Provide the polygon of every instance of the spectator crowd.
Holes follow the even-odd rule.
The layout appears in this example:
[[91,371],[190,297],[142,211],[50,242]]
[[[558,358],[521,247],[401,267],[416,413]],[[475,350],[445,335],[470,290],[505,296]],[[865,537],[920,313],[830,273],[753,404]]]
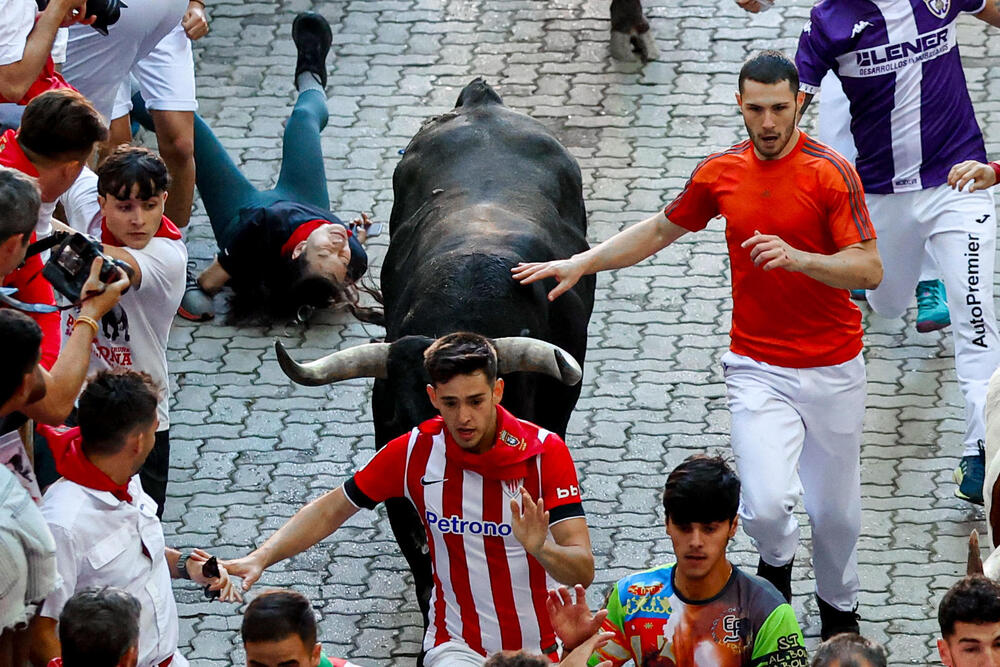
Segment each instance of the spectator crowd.
[[[160,521],[169,498],[171,426],[167,342],[174,315],[197,322],[215,318],[215,295],[227,289],[234,323],[307,318],[312,309],[336,306],[374,322],[378,310],[360,304],[366,292],[368,215],[344,222],[330,210],[320,136],[328,121],[326,60],[334,37],[323,15],[303,11],[292,22],[297,99],[283,132],[281,172],[273,189],[252,186],[198,113],[192,44],[211,29],[204,0],[6,1],[0,35],[0,332],[8,347],[0,365],[0,665],[183,667],[174,579],[223,604],[239,604],[267,569],[327,539],[358,511],[404,497],[420,515],[432,568],[429,598],[420,600],[424,621],[422,665],[887,665],[886,649],[862,636],[857,547],[861,529],[860,452],[867,387],[858,299],[896,318],[917,298],[921,331],[951,326],[966,418],[954,495],[986,508],[991,550],[1000,525],[993,525],[1000,381],[990,390],[1000,351],[993,298],[997,164],[988,162],[954,40],[954,23],[962,12],[1000,28],[1000,8],[982,0],[918,3],[892,12],[825,0],[814,7],[793,59],[770,49],[750,56],[739,72],[736,98],[748,139],[703,159],[672,203],[578,256],[514,265],[511,279],[527,284],[546,279],[556,300],[585,275],[635,264],[722,215],[726,220],[734,305],[732,345],[723,357],[734,464],[705,452],[664,473],[663,527],[676,560],[618,579],[597,611],[586,603],[596,569],[580,480],[567,442],[503,408],[502,358],[491,338],[468,331],[438,337],[423,354],[427,396],[438,415],[392,440],[340,485],[308,503],[249,554],[223,562],[204,544],[167,545]],[[256,594],[242,612],[241,635],[249,667],[352,665],[323,653],[312,604],[300,592],[273,589]],[[996,557],[954,584],[939,602],[939,657],[945,666],[1000,665],[1000,589]],[[822,642],[810,657],[792,605],[792,566],[799,539],[795,508],[801,500],[809,517]],[[189,261],[185,237],[197,189],[219,249],[214,261],[199,270]],[[747,531],[760,555],[755,573],[733,564],[726,551],[739,530]],[[821,89],[822,136],[815,140],[798,128],[802,114]],[[920,115],[920,86],[932,87],[946,113]],[[159,152],[131,144],[133,122],[154,131]],[[937,49],[917,58],[891,42],[903,33],[903,44]],[[768,9],[763,0],[737,0],[749,13]],[[906,57],[888,70],[877,65],[898,52]]]

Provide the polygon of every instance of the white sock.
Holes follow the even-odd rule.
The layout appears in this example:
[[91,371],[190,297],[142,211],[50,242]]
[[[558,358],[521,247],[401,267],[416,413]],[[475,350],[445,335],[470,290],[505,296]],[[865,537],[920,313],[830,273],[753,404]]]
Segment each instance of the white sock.
[[301,92],[311,89],[315,89],[324,92],[318,74],[311,72],[305,71],[300,73],[296,79],[296,89]]

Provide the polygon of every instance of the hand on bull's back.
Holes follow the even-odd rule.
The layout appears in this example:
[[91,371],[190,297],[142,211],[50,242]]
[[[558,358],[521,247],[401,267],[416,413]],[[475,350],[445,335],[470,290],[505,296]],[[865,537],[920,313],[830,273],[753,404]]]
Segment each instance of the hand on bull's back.
[[520,263],[511,269],[513,278],[523,284],[529,284],[546,278],[555,277],[558,282],[557,286],[549,292],[548,299],[552,301],[573,287],[586,272],[582,262],[578,261],[575,257],[567,259],[542,262]]

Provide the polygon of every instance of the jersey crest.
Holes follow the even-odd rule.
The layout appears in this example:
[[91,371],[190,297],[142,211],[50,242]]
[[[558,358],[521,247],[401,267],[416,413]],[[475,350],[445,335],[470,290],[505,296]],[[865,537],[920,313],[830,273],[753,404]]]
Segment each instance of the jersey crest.
[[924,0],[924,2],[930,12],[939,19],[944,19],[948,14],[950,8],[951,0]]

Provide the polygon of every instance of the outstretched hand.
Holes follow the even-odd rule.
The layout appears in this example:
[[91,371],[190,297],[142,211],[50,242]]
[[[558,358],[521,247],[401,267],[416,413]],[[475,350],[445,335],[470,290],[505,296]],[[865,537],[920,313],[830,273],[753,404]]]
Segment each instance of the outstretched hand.
[[537,503],[532,499],[530,494],[522,487],[520,491],[521,502],[519,506],[516,498],[510,500],[510,505],[512,516],[512,531],[515,537],[529,554],[537,555],[543,546],[548,534],[549,524],[549,513],[545,511],[543,499],[539,499]]
[[513,278],[523,284],[529,284],[546,278],[555,277],[558,282],[557,286],[549,292],[548,298],[551,302],[573,287],[585,273],[584,267],[572,257],[568,259],[541,262],[519,263],[511,269]]
[[567,649],[572,649],[586,642],[587,638],[596,634],[607,616],[607,610],[603,609],[593,615],[587,605],[584,586],[577,584],[572,591],[564,586],[548,591],[546,602],[546,608],[554,631]]
[[961,191],[969,184],[968,191],[970,193],[989,188],[996,184],[997,180],[996,173],[990,165],[973,160],[968,160],[952,166],[948,175],[948,185],[956,190]]
[[260,577],[265,568],[256,555],[252,554],[241,558],[223,562],[222,564],[230,574],[242,578],[242,585],[241,587],[244,592],[248,591],[251,587]]
[[762,234],[759,230],[755,230],[753,235],[741,244],[741,248],[750,248],[750,257],[755,266],[761,267],[765,272],[780,268],[792,271],[802,271],[803,253],[788,244],[778,236]]
[[[610,632],[600,632],[593,635],[578,647],[569,653],[559,664],[564,667],[583,667],[587,665],[590,658],[597,649],[603,647],[614,637],[614,633]],[[612,667],[613,663],[608,659],[597,664],[597,667]]]

